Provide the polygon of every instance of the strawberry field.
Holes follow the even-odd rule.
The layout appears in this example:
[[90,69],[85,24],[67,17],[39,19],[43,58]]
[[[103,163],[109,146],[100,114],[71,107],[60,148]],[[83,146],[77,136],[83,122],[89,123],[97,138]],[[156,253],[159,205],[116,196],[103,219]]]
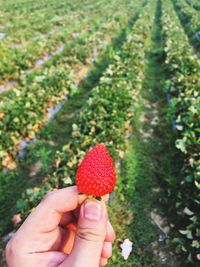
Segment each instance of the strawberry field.
[[[0,188],[0,267],[5,267],[4,248],[9,236],[13,234],[27,216],[49,191],[74,185],[77,168],[89,150],[97,144],[103,143],[112,156],[117,174],[117,184],[110,197],[108,208],[110,220],[116,232],[116,238],[113,248],[113,254],[107,266],[166,267],[175,266],[195,267],[200,265],[200,96],[200,2],[196,0],[96,0],[64,0],[33,1],[25,0],[0,0]],[[132,250],[127,260],[123,259],[121,246],[126,239],[132,242]]]

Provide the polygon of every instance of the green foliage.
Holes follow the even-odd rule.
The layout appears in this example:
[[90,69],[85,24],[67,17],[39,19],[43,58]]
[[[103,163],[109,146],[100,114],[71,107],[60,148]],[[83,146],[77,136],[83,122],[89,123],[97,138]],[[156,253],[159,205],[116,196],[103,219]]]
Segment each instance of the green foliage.
[[[24,219],[30,211],[42,198],[50,190],[74,184],[75,172],[79,163],[83,158],[88,149],[96,144],[101,142],[105,143],[114,159],[120,158],[125,146],[125,141],[124,137],[127,130],[125,124],[128,126],[133,115],[133,111],[131,111],[132,104],[142,87],[142,80],[144,76],[145,58],[145,50],[148,43],[148,39],[151,29],[151,21],[153,17],[149,15],[148,11],[155,7],[155,3],[151,1],[142,12],[139,19],[133,28],[121,50],[113,54],[113,63],[110,64],[102,76],[99,83],[92,91],[87,101],[77,116],[77,121],[72,126],[72,137],[69,143],[63,146],[62,150],[57,152],[56,161],[51,173],[43,182],[41,186],[34,189],[29,189],[22,195],[22,199],[18,203],[18,208],[22,207],[21,214]],[[128,51],[135,51],[133,54]],[[134,39],[138,40],[137,44]]]
[[[200,43],[197,37],[197,35],[200,29],[200,15],[199,11],[200,9],[200,5],[198,5],[194,3],[192,3],[192,1],[177,0],[173,0],[173,2],[183,26],[185,29],[193,45],[198,49],[200,49]],[[192,6],[199,7],[199,10],[198,8],[196,9]]]
[[[18,146],[23,140],[29,141],[35,137],[35,135],[48,120],[47,114],[49,109],[57,106],[57,104],[63,101],[65,97],[70,97],[76,93],[78,84],[86,75],[88,70],[92,68],[92,63],[98,55],[103,53],[113,37],[118,34],[133,14],[130,10],[135,5],[128,0],[126,1],[118,0],[119,2],[109,1],[106,4],[103,0],[98,3],[98,12],[91,12],[95,7],[97,3],[89,1],[85,4],[77,1],[68,5],[64,4],[64,10],[67,9],[66,15],[63,10],[59,9],[60,14],[55,14],[50,4],[43,11],[36,19],[32,21],[32,28],[28,22],[26,26],[23,30],[26,32],[35,27],[36,32],[30,32],[30,35],[37,36],[37,31],[41,31],[41,17],[49,11],[50,13],[44,21],[42,25],[48,25],[48,28],[52,28],[51,32],[42,37],[42,41],[29,39],[21,43],[20,38],[20,47],[11,52],[8,48],[11,45],[15,35],[14,31],[15,27],[22,27],[23,21],[16,15],[10,26],[9,36],[11,40],[3,39],[0,54],[3,50],[3,59],[0,64],[2,84],[6,83],[9,78],[17,78],[18,83],[9,91],[4,93],[0,100],[0,168],[5,167],[9,169],[14,169],[17,164],[16,155],[20,150]],[[49,54],[54,56],[51,59],[38,69],[35,65],[36,60],[42,60]],[[17,63],[9,53],[14,53],[17,58]],[[76,7],[73,14],[70,13],[71,6]],[[54,53],[62,47],[64,49],[57,54]],[[17,68],[17,70],[8,70],[5,68]],[[39,42],[40,48],[34,43]],[[23,70],[27,71],[25,77]],[[75,24],[73,19],[76,15]],[[69,15],[73,18],[69,20]],[[121,17],[121,20],[115,19]]]
[[[66,48],[61,55],[57,56],[50,61],[46,63],[44,68],[42,68],[35,73],[31,73],[27,79],[21,78],[20,80],[21,90],[26,91],[26,85],[41,84],[45,79],[45,73],[48,73],[48,69],[52,69],[53,65],[58,67],[54,70],[59,71],[73,63],[77,64],[76,53],[85,44],[84,39],[87,41],[87,46],[92,51],[94,45],[98,42],[100,46],[99,54],[94,64],[87,76],[87,80],[82,80],[80,86],[71,82],[69,85],[69,91],[68,100],[63,103],[63,107],[56,118],[53,120],[40,131],[37,134],[38,141],[27,147],[25,156],[19,162],[19,168],[6,174],[6,176],[2,171],[0,188],[1,192],[0,196],[1,212],[1,218],[3,218],[2,228],[0,229],[1,233],[12,229],[12,223],[10,219],[13,212],[16,199],[26,188],[40,183],[44,176],[51,172],[51,167],[56,156],[55,151],[63,146],[71,137],[71,125],[76,122],[76,113],[84,104],[89,94],[89,91],[97,85],[102,74],[108,65],[115,62],[113,58],[117,50],[119,50],[126,38],[124,28],[130,30],[137,19],[138,15],[145,3],[134,3],[128,0],[117,3],[107,2],[112,7],[106,9],[112,16],[108,17],[100,31],[93,32],[89,34],[89,40],[87,39],[88,33],[78,37],[80,45],[71,43],[66,43]],[[120,26],[113,21],[115,14],[117,17],[119,13],[123,15],[126,25],[122,25],[121,19]],[[32,176],[32,169],[38,162],[41,163],[36,175]],[[104,48],[104,40],[100,37],[105,33],[107,36],[107,48]],[[64,180],[64,185],[68,184],[70,180],[67,176]],[[95,30],[101,25],[99,21],[95,23]],[[42,149],[41,160],[37,155]],[[46,154],[50,148],[51,153],[48,158]],[[59,82],[59,76],[55,83],[56,87]],[[111,8],[115,9],[114,17]],[[73,51],[73,56],[71,58],[71,48]],[[53,143],[48,142],[53,138]],[[108,39],[112,37],[111,43]],[[100,15],[100,8],[97,13]],[[65,74],[66,79],[70,78]],[[56,77],[54,74],[52,81]],[[28,131],[25,126],[24,131]],[[103,43],[102,51],[100,48]],[[34,112],[38,109],[36,106]],[[104,19],[100,22],[104,23]],[[8,94],[12,93],[12,89]],[[117,8],[114,7],[116,3]],[[104,4],[102,8],[106,7]],[[55,85],[51,84],[53,88]],[[6,93],[2,98],[7,95]],[[80,67],[86,67],[84,65]],[[131,8],[133,5],[134,9]]]
[[200,77],[200,63],[189,44],[187,38],[170,1],[163,1],[163,17],[162,19],[166,43],[165,51],[167,56],[166,63],[170,76],[168,82],[168,91],[172,96],[173,100],[172,102],[174,114],[176,121],[177,138],[176,143],[176,147],[184,154],[184,164],[182,170],[180,170],[181,180],[178,188],[169,188],[175,199],[175,206],[177,214],[177,226],[179,229],[179,233],[183,236],[175,238],[175,244],[177,244],[177,251],[183,253],[189,262],[194,264],[197,260],[198,248],[199,244],[200,219],[198,215],[199,211],[200,197],[199,183],[200,179],[200,172],[199,168],[200,164],[199,155],[199,148],[200,142],[199,138],[200,126],[199,122],[200,120],[200,89],[199,85]]
[[[87,101],[78,114],[72,126],[72,134],[70,139],[56,155],[54,166],[49,166],[52,161],[50,153],[44,149],[38,150],[36,156],[42,161],[43,171],[46,175],[41,185],[27,189],[17,203],[17,210],[24,218],[48,191],[74,184],[75,170],[89,148],[99,142],[105,143],[115,160],[123,157],[126,144],[125,137],[130,125],[134,112],[132,105],[138,97],[143,86],[144,72],[146,61],[145,55],[149,48],[149,36],[153,23],[153,17],[155,6],[155,1],[136,2],[128,0],[92,1],[66,1],[61,4],[52,0],[43,2],[36,0],[30,5],[26,2],[16,4],[14,0],[4,3],[0,0],[0,10],[8,15],[0,16],[0,24],[5,26],[9,16],[9,24],[5,28],[5,33],[10,38],[2,38],[0,46],[0,84],[4,84],[8,79],[17,79],[18,85],[2,95],[0,99],[0,165],[12,169],[16,167],[15,157],[19,151],[18,146],[22,140],[30,141],[48,120],[46,116],[49,108],[63,101],[65,96],[70,97],[78,93],[78,84],[91,67],[92,63],[97,55],[106,51],[105,65],[109,67],[102,73],[90,73],[88,81],[92,81],[95,85]],[[200,201],[200,163],[199,159],[200,107],[200,62],[190,45],[170,0],[163,0],[162,25],[165,38],[166,68],[169,75],[166,85],[166,92],[173,98],[170,102],[167,117],[175,119],[176,148],[181,152],[184,162],[177,180],[165,176],[167,194],[174,200],[174,206],[170,209],[176,211],[176,226],[179,230],[174,241],[177,253],[183,253],[188,265],[197,263],[197,257],[200,247],[200,218],[198,214]],[[131,147],[129,147],[124,162],[124,175],[118,183],[117,188],[122,203],[136,186],[136,181],[141,179],[142,168],[138,169],[138,163]],[[191,40],[196,42],[195,34],[199,29],[199,14],[196,1],[173,0],[174,6]],[[136,204],[135,215],[141,217],[141,224],[137,225],[138,232],[133,234],[139,239],[141,233],[145,233],[139,241],[134,244],[139,247],[152,237],[150,231],[143,226],[150,226]],[[37,59],[41,59],[48,54],[53,54],[61,44],[65,45],[64,51],[53,58],[43,66],[26,77],[23,72],[33,68]],[[10,181],[14,180],[14,172],[2,178],[0,191],[1,199],[5,199],[4,195]],[[151,52],[159,58],[163,52],[163,48]],[[113,262],[117,267],[119,256],[116,252]],[[134,263],[136,267],[145,259],[139,257],[140,261]],[[4,200],[5,204],[0,208],[6,210],[8,203]],[[33,12],[32,16],[26,17],[27,11]],[[137,193],[138,200],[137,204],[143,206]],[[8,193],[10,199],[15,199],[13,195]],[[122,216],[129,214],[120,210]],[[154,30],[159,31],[161,27],[157,26]],[[1,220],[0,229],[5,225]],[[148,266],[152,264],[149,257]],[[106,47],[110,42],[113,46]],[[118,38],[111,40],[117,34]],[[98,60],[94,63],[98,65]]]

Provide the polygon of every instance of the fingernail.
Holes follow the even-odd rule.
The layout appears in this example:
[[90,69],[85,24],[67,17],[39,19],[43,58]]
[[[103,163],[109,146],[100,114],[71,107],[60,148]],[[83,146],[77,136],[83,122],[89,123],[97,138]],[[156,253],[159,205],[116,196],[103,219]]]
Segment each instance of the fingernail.
[[84,217],[87,219],[95,221],[99,221],[102,218],[103,210],[101,205],[94,201],[89,201],[91,202],[86,202],[84,205]]

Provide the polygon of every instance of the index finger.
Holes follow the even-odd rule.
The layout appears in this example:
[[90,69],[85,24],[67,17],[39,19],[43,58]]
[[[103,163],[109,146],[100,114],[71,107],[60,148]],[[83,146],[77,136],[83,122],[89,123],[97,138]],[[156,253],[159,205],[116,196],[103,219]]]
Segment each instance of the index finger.
[[[58,226],[62,216],[64,213],[69,212],[76,209],[80,203],[81,204],[86,198],[86,195],[79,195],[76,185],[68,188],[61,189],[48,193],[44,199],[35,209],[29,216],[19,230],[19,232],[23,230],[23,234],[36,231],[36,232],[45,233],[52,231]],[[70,212],[69,215],[70,217]]]

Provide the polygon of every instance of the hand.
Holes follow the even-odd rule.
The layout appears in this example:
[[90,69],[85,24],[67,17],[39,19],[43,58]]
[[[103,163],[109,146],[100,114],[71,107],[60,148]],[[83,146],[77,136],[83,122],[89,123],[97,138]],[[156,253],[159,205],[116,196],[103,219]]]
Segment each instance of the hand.
[[[86,195],[79,195],[76,186],[50,192],[29,216],[14,236],[9,242],[6,248],[6,258],[9,267],[95,267],[107,265],[107,259],[112,255],[112,242],[115,237],[114,231],[108,219],[106,206],[104,201],[88,200]],[[69,255],[63,252],[63,246],[66,246],[66,240],[70,233],[66,225],[73,224],[77,225],[77,230],[75,236],[75,240],[72,251]]]

